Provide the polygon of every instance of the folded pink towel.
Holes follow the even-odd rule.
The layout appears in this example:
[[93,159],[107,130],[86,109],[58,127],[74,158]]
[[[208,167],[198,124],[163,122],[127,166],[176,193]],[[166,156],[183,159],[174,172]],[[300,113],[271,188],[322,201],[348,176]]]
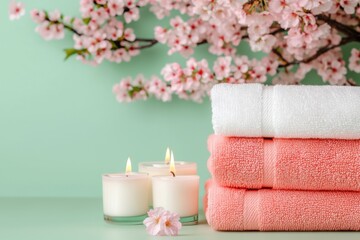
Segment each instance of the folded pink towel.
[[204,205],[206,218],[210,226],[215,230],[234,231],[259,230],[262,231],[317,231],[350,230],[360,230],[360,192],[322,191],[268,190],[270,189],[253,190],[237,189],[220,187],[210,181],[206,185],[206,194],[204,198]]
[[209,169],[215,182],[221,186],[243,188],[255,188],[270,187],[276,189],[321,190],[339,190],[360,191],[360,140],[310,139],[275,139],[226,137],[217,135],[211,135],[208,140],[208,148],[211,154],[208,164]]

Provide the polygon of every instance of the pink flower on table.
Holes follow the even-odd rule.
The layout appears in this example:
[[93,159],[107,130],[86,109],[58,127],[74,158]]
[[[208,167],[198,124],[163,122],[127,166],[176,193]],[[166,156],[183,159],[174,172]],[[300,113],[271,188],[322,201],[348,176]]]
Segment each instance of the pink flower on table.
[[154,236],[159,235],[164,235],[163,229],[164,227],[164,218],[165,212],[163,208],[156,208],[147,212],[149,217],[144,220],[143,222],[146,227],[146,231],[149,232],[147,233]]
[[16,20],[23,16],[25,13],[25,8],[23,3],[21,2],[17,2],[14,0],[12,0],[9,5],[9,19],[12,20]]
[[354,47],[351,51],[351,55],[349,59],[349,69],[355,72],[360,73],[360,50],[355,48]]
[[147,213],[149,217],[145,219],[143,223],[146,227],[147,232],[151,235],[156,236],[162,236],[166,235],[170,236],[174,236],[178,235],[178,231],[180,230],[182,226],[180,222],[180,218],[178,214],[172,213],[163,209],[164,208],[158,208],[151,210]]
[[168,212],[165,219],[165,224],[164,231],[165,235],[171,236],[175,236],[178,235],[178,231],[181,229],[182,225],[180,222],[180,216],[177,214]]

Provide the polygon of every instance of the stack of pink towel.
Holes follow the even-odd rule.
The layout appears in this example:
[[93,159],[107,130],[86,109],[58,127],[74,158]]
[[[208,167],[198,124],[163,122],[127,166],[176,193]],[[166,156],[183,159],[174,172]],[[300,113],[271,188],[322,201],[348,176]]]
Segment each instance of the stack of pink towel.
[[207,182],[204,203],[207,220],[211,227],[217,230],[238,231],[250,230],[271,231],[310,231],[333,230],[360,230],[360,87],[279,86],[269,87],[258,84],[246,84],[240,85],[220,84],[212,89],[213,126],[215,133],[208,138],[208,147],[211,155],[208,161],[208,167],[213,179]]

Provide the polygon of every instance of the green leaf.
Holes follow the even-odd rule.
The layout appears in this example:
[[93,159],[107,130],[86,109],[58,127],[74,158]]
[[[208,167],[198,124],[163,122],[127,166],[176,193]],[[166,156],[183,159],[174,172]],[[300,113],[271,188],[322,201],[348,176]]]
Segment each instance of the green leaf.
[[75,48],[72,48],[68,49],[64,49],[65,55],[66,53],[65,60],[66,60],[71,57],[71,56],[79,53],[79,50],[73,49]]
[[85,25],[86,23],[86,25],[90,22],[91,18],[84,18],[83,21]]
[[65,55],[66,53],[65,60],[66,60],[73,55],[77,54],[78,55],[86,55],[90,52],[87,51],[87,49],[78,49],[70,48],[68,49],[64,49]]

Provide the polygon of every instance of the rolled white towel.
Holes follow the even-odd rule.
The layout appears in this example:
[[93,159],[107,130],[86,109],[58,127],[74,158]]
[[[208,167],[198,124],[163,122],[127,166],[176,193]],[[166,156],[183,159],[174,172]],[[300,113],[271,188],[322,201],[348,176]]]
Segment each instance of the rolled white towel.
[[326,138],[349,139],[360,139],[360,87],[340,86],[289,86],[283,85],[269,86],[265,86],[261,84],[219,84],[214,86],[211,92],[212,108],[212,121],[215,134],[219,134],[227,136],[258,137],[297,138]]

